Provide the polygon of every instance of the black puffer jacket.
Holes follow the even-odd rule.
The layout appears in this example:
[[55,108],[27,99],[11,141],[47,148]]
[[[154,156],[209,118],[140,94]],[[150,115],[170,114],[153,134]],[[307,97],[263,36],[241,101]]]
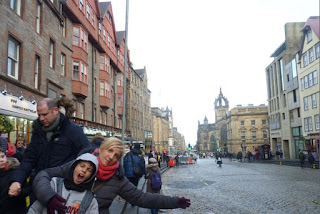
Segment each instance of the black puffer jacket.
[[60,119],[59,124],[56,130],[52,136],[49,142],[46,137],[46,133],[42,129],[42,125],[39,119],[35,120],[33,124],[32,136],[30,145],[27,148],[24,154],[24,157],[21,163],[19,168],[17,168],[13,174],[11,181],[17,181],[22,184],[26,178],[30,175],[32,169],[35,169],[35,174],[41,170],[46,168],[58,166],[68,162],[75,159],[80,151],[85,148],[91,147],[88,138],[84,135],[83,131],[80,127],[73,123],[69,121],[69,119],[60,113]]
[[[112,176],[109,180],[103,181],[96,178],[92,189],[94,189],[98,186],[100,187],[94,192],[99,205],[99,214],[108,214],[110,205],[116,196],[119,195],[126,200],[131,204],[146,208],[152,208],[169,209],[178,208],[178,197],[173,197],[156,194],[146,193],[136,188],[124,175],[124,171],[121,165],[120,165],[113,177]],[[38,173],[33,184],[33,189],[36,196],[39,201],[43,204],[47,204],[52,197],[56,194],[52,189],[50,185],[50,179],[53,177],[66,177],[71,163],[70,161],[69,163],[56,167],[44,170]]]

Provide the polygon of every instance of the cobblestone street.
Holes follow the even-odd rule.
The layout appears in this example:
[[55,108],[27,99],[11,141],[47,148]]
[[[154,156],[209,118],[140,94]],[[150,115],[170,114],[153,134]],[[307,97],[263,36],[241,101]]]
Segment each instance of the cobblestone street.
[[221,168],[215,163],[215,159],[198,159],[197,163],[193,165],[182,165],[168,170],[163,176],[163,194],[168,195],[185,197],[191,199],[191,206],[185,210],[181,209],[169,210],[162,210],[170,214],[190,213],[205,214],[250,214],[256,213],[267,214],[320,214],[320,205],[312,201],[320,201],[320,174],[318,169],[303,169],[296,167],[270,164],[250,163],[243,163],[234,160],[231,162],[225,158]]

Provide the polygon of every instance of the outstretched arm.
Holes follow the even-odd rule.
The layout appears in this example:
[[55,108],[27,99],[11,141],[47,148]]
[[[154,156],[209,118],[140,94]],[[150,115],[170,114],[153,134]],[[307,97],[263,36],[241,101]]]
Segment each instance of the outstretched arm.
[[51,179],[54,177],[60,177],[65,178],[67,175],[71,165],[73,161],[71,161],[67,163],[56,167],[45,169],[39,172],[35,178],[34,182],[33,183],[33,190],[36,196],[37,200],[39,200],[43,205],[47,205],[51,198],[52,198],[57,194],[52,188],[50,184]]

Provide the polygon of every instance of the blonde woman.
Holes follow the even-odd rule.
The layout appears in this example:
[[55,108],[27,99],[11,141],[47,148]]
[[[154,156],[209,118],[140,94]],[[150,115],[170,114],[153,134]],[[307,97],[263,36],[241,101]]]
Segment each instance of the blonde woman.
[[[150,209],[154,208],[163,209],[186,208],[190,206],[190,200],[185,198],[173,197],[155,194],[146,193],[136,188],[124,175],[124,171],[119,162],[123,154],[124,150],[122,140],[112,137],[102,141],[100,148],[96,149],[92,148],[83,150],[81,153],[89,152],[97,156],[99,164],[98,171],[94,182],[91,189],[95,193],[99,206],[99,214],[108,214],[110,205],[116,196],[118,195],[129,202],[130,204]],[[42,204],[47,205],[48,211],[56,210],[62,212],[64,208],[59,198],[62,198],[54,192],[50,186],[50,179],[53,177],[66,177],[68,173],[68,170],[71,164],[67,163],[57,167],[46,169],[38,173],[33,184],[33,189],[35,190],[35,194],[37,198]]]

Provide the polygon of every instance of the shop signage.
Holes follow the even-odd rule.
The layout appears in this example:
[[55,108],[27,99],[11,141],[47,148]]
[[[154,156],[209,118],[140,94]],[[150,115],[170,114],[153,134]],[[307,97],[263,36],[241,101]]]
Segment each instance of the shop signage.
[[25,100],[21,100],[17,97],[8,94],[4,95],[0,92],[0,113],[4,113],[10,116],[18,116],[23,117],[29,119],[35,119],[38,117],[36,109],[36,105],[29,101]]

